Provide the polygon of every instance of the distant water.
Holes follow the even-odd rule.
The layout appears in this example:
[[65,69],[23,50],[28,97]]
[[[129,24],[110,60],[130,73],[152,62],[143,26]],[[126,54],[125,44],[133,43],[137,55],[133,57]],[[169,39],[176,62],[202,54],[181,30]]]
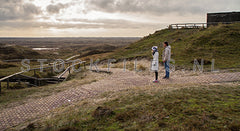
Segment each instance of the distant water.
[[32,50],[38,51],[51,50],[58,50],[60,48],[32,48]]

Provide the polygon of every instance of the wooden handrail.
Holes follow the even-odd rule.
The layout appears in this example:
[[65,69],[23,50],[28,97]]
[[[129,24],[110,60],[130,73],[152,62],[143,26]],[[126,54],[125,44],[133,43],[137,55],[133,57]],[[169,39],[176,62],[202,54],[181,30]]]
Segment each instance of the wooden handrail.
[[58,79],[59,79],[64,75],[73,67],[80,64],[85,63],[86,63],[86,61],[82,61],[78,63],[70,66],[60,75],[59,75]]
[[[0,79],[0,82],[12,77],[20,74],[25,73],[25,71],[20,71],[22,72],[18,72],[14,74],[4,77]],[[87,61],[82,61],[78,63],[70,66],[68,68],[72,67],[79,64],[85,63]],[[41,69],[42,68],[32,68],[34,69],[30,69],[29,71]],[[54,67],[50,66],[48,67],[43,67],[42,69],[52,68]],[[64,70],[66,71],[68,69]],[[67,72],[63,73],[65,74]],[[59,63],[58,65],[60,65]]]
[[58,79],[59,79],[64,75],[65,75],[68,70],[69,72],[70,66],[60,75],[59,75]]
[[177,28],[178,29],[182,27],[191,28],[196,28],[201,27],[206,28],[210,25],[223,24],[229,24],[236,23],[240,23],[240,21],[236,21],[234,22],[214,22],[200,23],[178,23],[169,25],[170,30],[171,29],[173,29]]
[[[1,92],[1,82],[5,81],[6,79],[8,83],[6,84],[8,84],[7,87],[9,87],[9,78],[13,77],[17,75],[21,75],[21,76],[33,79],[38,81],[41,80],[39,81],[44,80],[50,80],[54,78],[38,78],[27,76],[21,74],[26,72],[24,71],[20,71],[22,72],[18,72],[14,74],[10,75],[0,79],[0,94]],[[58,77],[57,78],[58,82],[64,74],[66,74],[67,71],[70,71],[71,68],[77,65],[84,63],[86,63],[86,61],[80,61],[79,63],[72,65],[71,65]],[[32,68],[34,69],[30,69],[29,71],[41,69],[42,68]],[[43,67],[42,69],[50,68],[54,68],[52,66],[50,67]],[[63,64],[61,63],[57,65]],[[70,62],[69,62],[67,63],[72,63]]]
[[206,23],[177,23],[175,24],[170,24],[173,25],[183,25],[188,24],[186,25],[195,24],[208,24]]
[[5,77],[0,79],[0,82],[10,78],[17,75],[24,73],[24,71],[20,72],[19,72]]
[[[6,79],[8,83],[6,84],[8,84],[7,87],[9,87],[9,78],[13,77],[17,75],[21,75],[21,76],[33,79],[38,81],[39,80],[50,80],[54,78],[38,78],[27,76],[21,74],[26,72],[24,71],[20,71],[22,72],[18,72],[14,74],[4,77],[0,79],[0,94],[1,92],[1,82],[5,81]],[[81,61],[78,63],[70,66],[57,78],[59,82],[59,78],[60,80],[61,78],[68,70],[69,72],[71,68],[79,64],[86,63],[86,61]],[[52,66],[47,66],[49,67],[35,68],[29,70],[29,71],[42,69],[53,68]],[[65,61],[59,64],[57,64],[57,66],[62,64],[64,64],[62,63],[67,64],[75,61],[70,61],[70,60],[66,62]],[[52,64],[51,62],[50,64]],[[85,64],[84,65],[85,67]]]
[[203,28],[207,28],[207,23],[176,23],[178,24],[173,24],[169,25],[169,28],[172,29],[178,29],[183,27],[188,28],[197,28],[202,27]]

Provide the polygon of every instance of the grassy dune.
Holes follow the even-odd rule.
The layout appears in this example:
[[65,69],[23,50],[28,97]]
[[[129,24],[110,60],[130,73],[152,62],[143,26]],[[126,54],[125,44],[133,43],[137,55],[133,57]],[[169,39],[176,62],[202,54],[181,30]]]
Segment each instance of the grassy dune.
[[53,116],[50,116],[40,122],[38,122],[31,124],[25,129],[38,130],[123,130],[161,130],[159,129],[167,130],[240,130],[240,113],[239,99],[240,87],[236,85],[199,85],[197,86],[191,86],[188,88],[182,88],[171,90],[164,90],[160,88],[149,88],[143,89],[137,88],[115,93],[105,93],[99,98],[84,101],[69,107],[60,108],[55,111]]
[[166,29],[154,32],[155,33],[145,37],[139,41],[131,44],[128,46],[118,50],[112,54],[107,58],[114,58],[118,60],[125,58],[131,59],[138,58],[146,58],[151,59],[151,47],[155,45],[160,47],[161,54],[163,49],[162,42],[167,41],[171,43],[172,49],[172,58],[176,61],[176,65],[184,67],[191,67],[194,59],[205,59],[205,65],[210,66],[212,59],[215,59],[216,61],[215,65],[219,68],[240,68],[240,23],[235,24],[227,25],[220,25],[212,27],[205,29],[188,29],[170,30]]
[[44,57],[37,52],[25,47],[19,46],[9,46],[4,44],[0,44],[0,60],[4,60],[17,59],[31,59],[38,58],[42,58]]
[[[10,83],[9,87],[13,89],[6,89],[6,82],[2,82],[2,92],[0,95],[0,109],[13,106],[24,103],[25,102],[29,99],[36,99],[41,98],[52,95],[55,93],[61,92],[66,90],[69,89],[74,88],[78,85],[86,84],[97,81],[93,74],[87,71],[83,70],[83,71],[79,73],[75,73],[71,74],[69,79],[71,79],[71,81],[67,81],[59,84],[49,85],[38,87],[34,87],[28,88],[27,89],[25,84],[18,85],[20,84],[16,83]],[[14,89],[18,87],[19,86],[19,89]],[[88,73],[88,77],[87,75]]]
[[[168,85],[167,89],[162,84],[157,87],[134,88],[117,92],[108,92],[94,98],[90,98],[66,107],[62,107],[52,111],[52,115],[29,124],[24,130],[123,130],[181,130],[240,130],[240,105],[240,88],[239,83],[229,83],[231,84],[209,85]],[[89,58],[100,58],[103,60],[110,58],[114,58],[120,61],[124,58],[130,59],[139,58],[144,58],[151,59],[151,47],[158,44],[160,52],[164,49],[160,44],[165,41],[170,41],[172,48],[172,56],[175,60],[177,66],[190,68],[194,59],[205,59],[205,65],[210,67],[211,59],[216,59],[215,65],[219,68],[240,68],[240,24],[233,24],[231,25],[220,25],[215,27],[211,27],[207,29],[191,29],[169,30],[167,29],[159,31],[125,47],[112,52],[107,49],[107,53],[102,52],[98,50],[88,51],[84,52],[80,58],[89,61]],[[25,102],[29,99],[36,99],[48,96],[77,86],[94,82],[98,80],[91,75],[84,74],[74,74],[70,81],[58,85],[18,90],[9,90],[3,89],[3,93],[0,100],[0,108],[11,107],[10,103],[18,103],[17,105]],[[20,127],[16,127],[18,131]],[[105,77],[101,76],[99,79]]]

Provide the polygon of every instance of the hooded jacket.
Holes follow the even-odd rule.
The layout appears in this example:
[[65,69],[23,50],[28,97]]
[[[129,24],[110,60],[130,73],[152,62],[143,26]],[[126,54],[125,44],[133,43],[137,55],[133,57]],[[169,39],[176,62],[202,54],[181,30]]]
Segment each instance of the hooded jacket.
[[151,70],[154,71],[158,71],[159,67],[159,53],[157,51],[153,53],[153,60],[151,66]]
[[171,59],[171,46],[170,45],[168,46],[164,49],[162,57],[163,57],[163,61],[170,61]]

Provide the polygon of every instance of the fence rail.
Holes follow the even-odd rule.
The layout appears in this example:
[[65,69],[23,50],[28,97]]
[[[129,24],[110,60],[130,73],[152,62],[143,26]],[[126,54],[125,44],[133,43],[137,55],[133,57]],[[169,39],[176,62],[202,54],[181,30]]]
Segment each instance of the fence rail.
[[[2,84],[1,83],[3,82],[7,82],[7,88],[9,88],[9,83],[12,82],[21,82],[21,80],[27,81],[30,83],[28,85],[38,86],[41,84],[38,82],[42,81],[51,80],[56,80],[58,82],[63,79],[64,79],[65,81],[68,76],[71,72],[71,70],[74,66],[84,64],[84,68],[86,68],[85,65],[86,61],[82,61],[76,64],[70,65],[69,65],[63,73],[58,76],[56,77],[58,78],[38,78],[24,75],[22,74],[26,72],[24,71],[18,72],[8,76],[4,77],[0,79],[0,93],[1,93]],[[30,71],[34,71],[34,75],[36,74],[35,70],[46,69],[51,69],[52,73],[53,71],[53,66],[47,66],[49,67],[35,68],[28,70]],[[70,61],[66,62],[64,62],[64,68],[65,66],[65,64],[73,63]],[[63,78],[63,76],[68,72],[69,74],[67,74],[66,78]],[[59,66],[63,64],[63,63],[59,63],[61,64],[57,64],[56,66]],[[29,81],[34,81],[34,84],[31,84]]]
[[176,24],[173,24],[169,25],[169,29],[181,29],[182,28],[191,29],[206,28],[207,28],[207,23],[180,23]]
[[[56,78],[60,79],[67,73],[71,74],[69,73],[71,73],[71,69],[75,66],[78,65],[82,65],[80,64],[84,63],[84,67],[85,69],[85,65],[86,61],[82,61],[78,63],[70,66],[61,74]],[[66,76],[65,79],[66,80],[68,76]]]
[[167,28],[172,29],[183,29],[181,28],[190,29],[196,29],[203,28],[207,28],[213,25],[224,24],[225,24],[240,23],[240,21],[237,21],[233,22],[214,22],[200,23],[180,23],[168,25],[170,26]]

